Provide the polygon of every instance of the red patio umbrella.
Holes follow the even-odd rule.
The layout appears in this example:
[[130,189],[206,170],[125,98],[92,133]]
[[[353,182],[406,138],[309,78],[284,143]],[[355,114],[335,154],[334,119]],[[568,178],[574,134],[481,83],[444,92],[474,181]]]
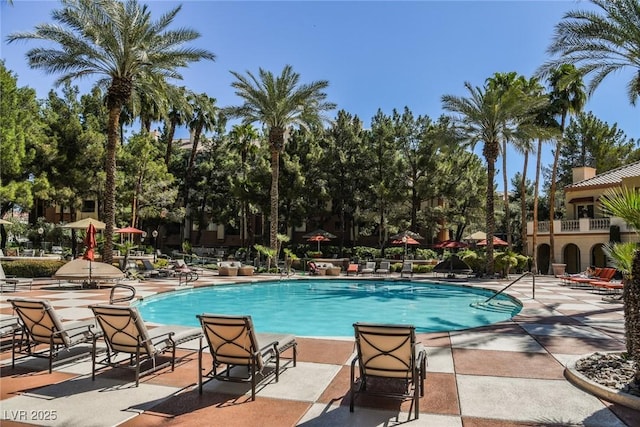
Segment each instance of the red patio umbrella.
[[463,242],[452,240],[445,240],[447,241],[440,242],[434,245],[434,248],[441,249],[457,249],[464,248],[468,247],[468,244]]
[[316,235],[311,237],[306,241],[313,242],[317,242],[318,246],[318,252],[320,252],[320,242],[330,241],[331,239],[322,235]]
[[[146,233],[142,230],[138,229],[134,227],[129,226],[127,227],[121,228],[114,231],[116,233],[118,233],[122,235],[127,234],[129,235],[129,240],[131,243],[131,235],[134,234],[142,234]],[[122,244],[122,240],[121,238],[121,242]]]
[[[494,236],[493,239],[493,246],[508,246],[508,243],[498,237]],[[485,238],[477,243],[478,246],[485,246],[487,245],[487,241]]]
[[97,246],[96,239],[96,229],[94,225],[90,224],[87,230],[86,235],[84,241],[86,248],[82,258],[90,261],[94,261],[94,250]]
[[391,242],[391,243],[395,245],[402,244],[415,245],[419,245],[420,243],[416,240],[413,238],[409,236],[406,236],[406,241],[403,241],[403,239],[396,239]]
[[91,284],[92,278],[92,263],[94,260],[94,250],[97,246],[96,237],[96,227],[91,222],[88,227],[84,241],[86,248],[82,258],[89,261],[89,284]]

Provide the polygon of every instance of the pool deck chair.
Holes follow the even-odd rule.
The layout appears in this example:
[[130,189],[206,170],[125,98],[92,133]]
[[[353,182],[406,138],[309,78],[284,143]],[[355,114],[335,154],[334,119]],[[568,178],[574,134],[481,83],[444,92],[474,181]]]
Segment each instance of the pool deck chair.
[[[95,324],[93,320],[74,322],[62,322],[48,300],[40,299],[14,298],[8,300],[12,305],[21,325],[21,329],[14,329],[12,345],[12,367],[15,367],[16,353],[48,359],[48,371],[52,373],[53,361],[62,350],[68,350],[81,343],[90,343],[95,333],[94,328]],[[74,360],[81,357],[88,356],[89,348],[85,352],[70,358],[65,358],[64,361]],[[36,347],[43,344],[49,347],[36,352]],[[26,336],[26,343],[22,340]]]
[[23,287],[28,287],[29,291],[32,289],[33,279],[28,278],[24,278],[6,277],[5,273],[1,263],[0,264],[0,292],[4,292],[5,290],[15,292],[18,286]]
[[358,272],[359,265],[355,263],[351,263],[350,265],[349,263],[347,270],[346,269],[346,274],[348,277],[350,273],[352,273],[357,276]]
[[[201,323],[208,346],[203,346],[202,339],[199,354],[199,394],[203,392],[203,378],[217,379],[221,381],[244,382],[251,382],[251,400],[255,400],[257,376],[261,376],[263,380],[274,374],[276,383],[279,379],[280,372],[286,365],[281,363],[281,354],[291,348],[293,353],[289,363],[296,367],[297,345],[294,335],[282,334],[255,333],[251,316],[232,316],[213,314],[203,314],[197,316]],[[208,347],[212,357],[212,369],[208,372],[203,367],[203,351]],[[248,368],[247,375],[239,375],[230,372],[237,366]],[[227,365],[223,371],[219,371],[221,364]],[[267,364],[276,366],[272,367],[267,368]]]
[[406,274],[410,275],[412,278],[413,274],[413,263],[411,262],[405,261],[402,266],[401,273],[401,279]]
[[[419,418],[419,398],[424,395],[424,382],[426,374],[427,355],[421,344],[416,343],[415,327],[411,325],[402,325],[354,323],[357,356],[352,360],[351,366],[350,385],[350,412],[354,411],[355,397],[360,393],[406,400],[411,398],[416,420]],[[377,379],[385,379],[374,385],[367,382]],[[402,383],[402,391],[395,382]],[[356,379],[356,369],[360,373]],[[383,386],[391,386],[391,391]]]
[[373,275],[375,271],[376,267],[376,262],[374,261],[370,262],[366,262],[365,266],[361,269],[360,274],[362,275],[366,274],[370,274]]
[[377,275],[389,275],[391,270],[390,263],[391,262],[385,261],[381,261],[380,264],[379,269],[378,267],[375,271]]
[[[96,372],[107,367],[128,369],[135,371],[135,378],[137,388],[140,376],[157,371],[170,365],[172,372],[175,367],[176,349],[179,345],[201,337],[202,333],[200,329],[177,326],[164,326],[148,329],[136,307],[112,305],[94,305],[90,306],[103,333],[103,338],[107,346],[106,356],[99,360],[96,353],[98,336],[93,340],[92,375],[94,381]],[[166,352],[171,352],[171,359],[158,365],[156,357]],[[120,353],[129,355],[128,361],[117,358]],[[151,367],[141,371],[141,366],[151,361]]]

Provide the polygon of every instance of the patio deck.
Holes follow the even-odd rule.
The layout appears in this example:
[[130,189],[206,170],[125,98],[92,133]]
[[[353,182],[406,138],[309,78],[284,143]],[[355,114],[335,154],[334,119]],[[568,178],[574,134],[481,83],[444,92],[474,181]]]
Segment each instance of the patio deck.
[[[406,423],[409,403],[360,397],[352,414],[348,408],[349,365],[354,353],[353,340],[298,338],[298,367],[286,369],[277,383],[260,384],[255,402],[251,401],[245,384],[208,382],[201,397],[197,389],[197,340],[180,351],[186,356],[173,373],[166,369],[142,378],[137,389],[130,372],[108,369],[91,381],[91,360],[58,366],[48,375],[44,360],[24,358],[11,369],[11,349],[1,352],[0,417],[2,426],[35,425],[80,426],[154,426],[187,425],[254,426],[385,426]],[[418,335],[419,340],[427,347],[429,358],[425,395],[420,402],[420,418],[406,424],[413,426],[460,427],[489,427],[560,425],[609,426],[640,426],[640,412],[602,401],[569,383],[563,376],[564,365],[587,353],[624,350],[622,305],[603,302],[601,295],[586,290],[561,287],[557,278],[536,277],[536,300],[532,299],[531,278],[516,283],[509,293],[523,302],[523,311],[512,320],[485,327],[462,331]],[[64,320],[78,320],[92,317],[87,305],[108,301],[109,288],[77,290],[34,284],[33,290],[1,294],[0,299],[0,316],[11,315],[11,306],[5,301],[12,296],[26,296],[50,299]],[[177,288],[177,279],[154,279],[136,284],[140,297]],[[197,285],[254,280],[260,277],[220,278],[214,275],[206,275],[198,280]],[[470,280],[473,286],[499,289],[509,282]]]

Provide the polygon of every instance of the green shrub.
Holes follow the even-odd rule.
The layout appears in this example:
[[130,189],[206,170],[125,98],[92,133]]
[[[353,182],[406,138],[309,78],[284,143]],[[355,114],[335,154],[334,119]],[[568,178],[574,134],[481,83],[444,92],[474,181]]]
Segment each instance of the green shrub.
[[360,259],[366,259],[379,258],[381,255],[381,250],[376,248],[364,246],[357,246],[353,248],[353,252],[354,256]]
[[417,250],[416,248],[416,259],[425,259],[423,260],[437,259],[438,255],[436,251],[429,249],[418,248]]
[[388,257],[395,257],[400,256],[404,254],[404,247],[400,247],[394,246],[385,249],[385,256]]
[[485,270],[486,260],[485,255],[469,249],[458,252],[458,256],[472,269],[474,273],[483,273]]
[[502,277],[508,277],[511,269],[515,268],[518,264],[517,254],[509,250],[502,252],[498,252],[495,256],[494,261],[496,270],[501,272]]
[[414,264],[413,267],[413,272],[416,273],[427,273],[432,272],[435,266],[430,264]]
[[53,276],[58,269],[66,263],[65,261],[57,260],[50,260],[44,259],[42,260],[30,260],[20,261],[2,262],[2,266],[7,276],[12,276],[32,278],[47,277]]

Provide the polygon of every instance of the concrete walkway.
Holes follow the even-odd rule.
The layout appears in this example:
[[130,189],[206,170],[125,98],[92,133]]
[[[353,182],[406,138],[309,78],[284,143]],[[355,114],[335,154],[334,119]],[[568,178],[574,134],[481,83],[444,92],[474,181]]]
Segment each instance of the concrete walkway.
[[[429,360],[425,395],[420,402],[420,419],[408,421],[409,402],[366,398],[358,399],[354,414],[348,409],[349,365],[354,353],[353,340],[298,338],[298,367],[286,369],[277,384],[272,381],[259,386],[256,401],[252,402],[244,385],[208,382],[201,397],[197,390],[197,341],[190,342],[179,352],[185,357],[172,372],[166,369],[141,378],[140,386],[136,388],[131,372],[106,369],[92,382],[90,361],[62,364],[49,375],[42,360],[22,359],[11,369],[11,350],[1,352],[0,417],[2,425],[109,426],[209,425],[216,426],[386,426],[400,424],[443,427],[571,426],[576,425],[604,427],[640,426],[640,412],[607,403],[577,388],[564,378],[564,366],[587,352],[624,350],[622,304],[604,302],[601,295],[588,290],[563,287],[556,278],[538,277],[533,300],[531,277],[518,283],[508,292],[523,303],[523,311],[512,320],[485,327],[462,331],[419,335],[419,340],[427,347]],[[79,320],[92,317],[87,305],[107,302],[109,289],[75,289],[48,285],[34,286],[33,290],[1,294],[0,299],[0,316],[12,315],[8,297],[21,296],[50,299],[64,320]],[[177,280],[159,279],[135,284],[140,297],[177,289]],[[206,286],[215,283],[229,283],[230,279],[208,274],[198,280],[195,286]],[[469,285],[499,289],[509,282],[472,280]],[[258,277],[238,278],[252,281]]]

